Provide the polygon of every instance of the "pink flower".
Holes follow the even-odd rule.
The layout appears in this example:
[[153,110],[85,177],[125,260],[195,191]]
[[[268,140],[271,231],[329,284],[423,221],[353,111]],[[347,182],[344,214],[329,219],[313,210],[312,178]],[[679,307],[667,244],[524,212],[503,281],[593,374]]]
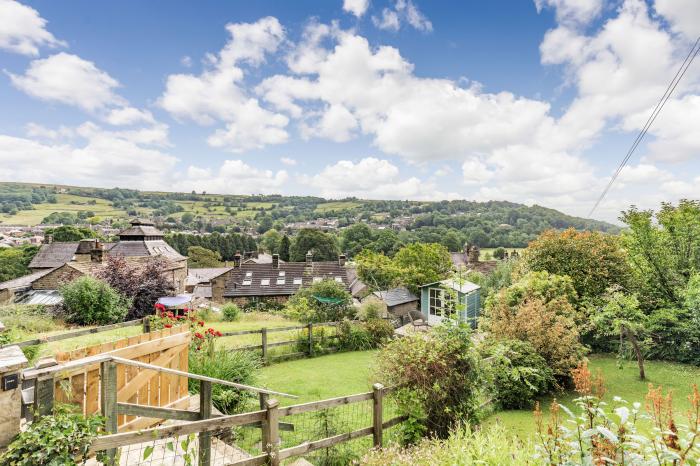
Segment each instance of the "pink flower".
[[171,328],[174,326],[171,324],[165,324],[164,327],[167,328]]

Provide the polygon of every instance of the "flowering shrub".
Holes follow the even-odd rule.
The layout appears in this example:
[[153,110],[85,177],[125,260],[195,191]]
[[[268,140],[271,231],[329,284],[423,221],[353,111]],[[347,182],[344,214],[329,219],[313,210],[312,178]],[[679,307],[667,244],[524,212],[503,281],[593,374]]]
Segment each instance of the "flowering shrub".
[[205,323],[198,314],[196,310],[186,308],[179,314],[170,311],[163,305],[158,302],[155,306],[156,313],[154,317],[151,317],[151,325],[152,329],[159,330],[165,328],[170,328],[181,325],[189,325],[190,332],[192,332],[191,349],[198,351],[205,350],[212,353],[214,350],[214,342],[215,338],[221,337],[222,333],[210,327],[204,330]]
[[[687,422],[677,423],[674,417],[671,392],[664,396],[661,387],[655,388],[650,384],[644,412],[639,401],[631,404],[616,396],[611,406],[601,400],[606,388],[600,375],[592,376],[585,362],[571,372],[576,391],[582,396],[574,400],[580,412],[576,414],[554,400],[551,407],[550,419],[545,428],[538,404],[535,410],[538,442],[536,458],[544,463],[552,465],[585,464],[603,465],[608,464],[672,465],[696,464],[700,463],[700,393],[694,384],[692,394],[687,397],[692,405],[687,414]],[[640,421],[649,421],[652,427],[646,435],[647,429],[640,429]],[[562,410],[568,419],[562,417]]]

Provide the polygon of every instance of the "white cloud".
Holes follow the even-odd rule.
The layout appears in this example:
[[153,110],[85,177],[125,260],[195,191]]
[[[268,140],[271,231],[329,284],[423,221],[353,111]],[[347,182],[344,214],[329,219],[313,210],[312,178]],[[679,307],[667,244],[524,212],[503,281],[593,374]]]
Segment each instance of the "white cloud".
[[577,25],[582,25],[588,23],[599,15],[603,6],[603,0],[535,0],[535,4],[539,13],[544,7],[547,7],[555,9],[557,21],[561,23]]
[[278,193],[283,187],[288,179],[288,173],[284,170],[275,171],[258,169],[247,164],[240,160],[226,160],[216,171],[192,166],[188,168],[186,178],[178,184],[185,191],[193,190],[229,194],[246,194],[257,193],[261,194]]
[[124,107],[120,108],[112,109],[107,115],[105,119],[109,124],[117,126],[127,125],[131,125],[139,123],[154,123],[153,115],[148,111],[139,109],[132,107]]
[[57,40],[46,28],[47,21],[34,9],[13,0],[0,0],[0,44],[0,48],[24,55],[37,56],[39,52],[39,47],[53,47],[66,46],[65,42]]
[[118,82],[108,74],[96,67],[94,63],[83,59],[75,55],[62,52],[43,59],[39,59],[32,61],[24,75],[17,75],[9,73],[12,83],[19,89],[31,96],[42,100],[58,102],[79,107],[87,111],[94,111],[112,105],[124,105],[124,100],[114,93],[114,89],[119,86]]
[[351,196],[373,199],[422,199],[433,200],[458,198],[458,194],[438,191],[434,182],[421,180],[416,177],[401,179],[398,167],[389,161],[372,157],[366,157],[356,163],[348,160],[341,160],[332,165],[327,166],[319,173],[306,180],[309,184],[319,189],[322,196],[329,198],[343,198]]
[[208,139],[210,145],[238,152],[285,142],[288,136],[285,128],[288,123],[287,116],[271,112],[260,106],[258,100],[248,95],[243,85],[244,71],[241,65],[246,63],[252,66],[259,66],[268,54],[275,51],[284,38],[284,30],[276,18],[266,17],[254,23],[227,24],[231,38],[217,56],[209,56],[210,66],[200,75],[176,74],[168,76],[165,91],[158,104],[176,118],[183,120],[192,120],[203,125],[223,123],[224,127],[216,130]]
[[369,5],[369,0],[343,0],[343,10],[350,13],[359,18],[363,16],[367,9]]
[[287,157],[282,157],[281,159],[280,157],[280,162],[285,165],[289,166],[293,166],[297,165],[298,162],[295,159]]
[[462,166],[463,178],[465,184],[470,185],[481,185],[489,181],[493,178],[494,174],[484,163],[484,162],[478,159],[469,159],[464,162]]
[[180,60],[181,65],[187,68],[190,68],[192,65],[192,60],[190,56],[182,56]]
[[405,22],[417,30],[425,32],[431,32],[433,28],[431,21],[421,12],[412,0],[396,0],[394,4],[393,8],[384,8],[380,17],[372,16],[373,23],[377,28],[386,30],[399,31],[402,22]]
[[400,29],[400,21],[399,16],[397,12],[388,8],[383,8],[381,17],[372,16],[372,20],[374,25],[379,29],[397,31]]
[[26,135],[31,138],[38,139],[57,140],[71,138],[75,136],[75,129],[64,126],[61,126],[57,129],[52,129],[30,121],[25,127]]
[[700,3],[696,0],[655,0],[654,7],[656,11],[670,22],[674,31],[681,32],[689,39],[694,40],[700,33]]
[[33,140],[5,135],[0,135],[0,176],[4,179],[19,179],[29,181],[68,184],[72,183],[85,185],[113,187],[117,185],[145,189],[172,187],[172,180],[167,179],[167,173],[173,169],[177,160],[171,156],[156,150],[143,148],[131,141],[109,132],[102,132],[98,127],[83,127],[80,132],[80,137],[84,139],[84,144],[41,143]]

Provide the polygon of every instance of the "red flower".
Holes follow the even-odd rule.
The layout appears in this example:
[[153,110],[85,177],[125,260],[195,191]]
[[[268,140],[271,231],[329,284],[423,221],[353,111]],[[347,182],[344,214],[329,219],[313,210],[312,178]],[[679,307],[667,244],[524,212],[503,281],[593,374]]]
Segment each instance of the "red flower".
[[217,337],[221,337],[222,336],[222,332],[218,331],[216,331],[216,335]]
[[201,319],[198,323],[199,326],[202,327],[204,326],[204,321],[201,321]]
[[196,334],[195,332],[195,337],[199,339],[203,339],[204,337],[201,333],[197,332]]
[[156,303],[155,305],[155,309],[160,311],[164,311],[165,310],[165,306],[164,305],[160,303]]
[[164,327],[167,328],[172,328],[172,324],[165,324]]

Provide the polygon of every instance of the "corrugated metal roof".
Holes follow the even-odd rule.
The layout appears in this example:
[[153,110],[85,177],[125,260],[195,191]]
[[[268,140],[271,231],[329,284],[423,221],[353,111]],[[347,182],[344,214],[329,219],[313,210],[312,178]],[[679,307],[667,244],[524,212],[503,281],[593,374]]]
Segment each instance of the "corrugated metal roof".
[[21,296],[16,302],[21,304],[44,305],[56,305],[63,302],[63,298],[58,290],[31,290]]

